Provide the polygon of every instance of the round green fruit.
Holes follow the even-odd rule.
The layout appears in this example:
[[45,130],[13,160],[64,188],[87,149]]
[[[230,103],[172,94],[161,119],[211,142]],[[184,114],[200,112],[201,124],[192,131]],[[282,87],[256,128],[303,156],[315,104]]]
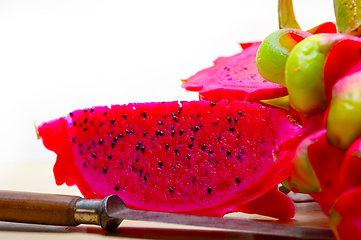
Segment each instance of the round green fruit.
[[311,34],[301,30],[287,28],[285,29],[277,30],[266,37],[258,49],[256,59],[258,70],[262,77],[269,81],[285,86],[285,65],[288,57],[293,47],[305,38],[312,35]]

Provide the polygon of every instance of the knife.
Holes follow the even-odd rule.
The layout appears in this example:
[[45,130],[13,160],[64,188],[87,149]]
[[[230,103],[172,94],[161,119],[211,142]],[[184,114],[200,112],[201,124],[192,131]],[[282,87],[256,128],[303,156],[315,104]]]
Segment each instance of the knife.
[[334,239],[331,230],[269,223],[243,219],[235,219],[216,217],[197,216],[195,215],[149,211],[139,210],[134,210],[127,207],[120,197],[113,195],[108,196],[103,199],[87,199],[76,196],[10,191],[0,191],[0,221],[69,226],[75,226],[81,224],[91,224],[100,225],[105,231],[114,231],[124,219],[140,221],[148,221],[206,227],[228,230],[236,230],[240,232],[261,236],[268,236],[289,238],[296,239],[316,239],[329,240]]

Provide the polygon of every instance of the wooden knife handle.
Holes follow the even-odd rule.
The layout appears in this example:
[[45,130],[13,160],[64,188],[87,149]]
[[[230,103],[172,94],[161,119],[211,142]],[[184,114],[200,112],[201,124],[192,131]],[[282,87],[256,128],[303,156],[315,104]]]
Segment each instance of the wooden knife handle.
[[27,223],[48,224],[52,225],[73,226],[79,225],[74,220],[75,203],[82,197],[63,195],[49,194],[25,192],[7,191],[0,191],[0,221],[20,222]]

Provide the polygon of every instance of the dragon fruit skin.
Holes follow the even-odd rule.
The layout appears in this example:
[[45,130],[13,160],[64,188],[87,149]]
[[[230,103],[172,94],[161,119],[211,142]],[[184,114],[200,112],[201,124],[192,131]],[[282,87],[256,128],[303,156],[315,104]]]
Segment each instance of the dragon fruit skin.
[[358,187],[356,186],[361,186],[361,173],[360,175],[361,169],[361,138],[359,138],[353,142],[349,147],[346,152],[345,156],[340,172],[340,178],[343,184],[349,188]]
[[287,95],[287,89],[284,87],[274,83],[269,82],[260,76],[257,69],[256,60],[256,53],[261,42],[254,42],[241,44],[243,51],[240,53],[230,57],[221,57],[215,60],[212,67],[202,70],[183,82],[182,87],[190,91],[198,91],[200,100],[206,100],[216,102],[224,99],[231,100],[236,100],[252,102],[257,102],[260,100],[275,98]]
[[229,212],[240,211],[248,213],[257,213],[279,218],[291,218],[294,214],[294,205],[288,197],[278,191],[277,184],[287,178],[290,171],[290,164],[282,160],[274,162],[271,155],[271,150],[278,141],[295,131],[299,131],[299,127],[290,122],[281,110],[267,108],[261,105],[235,101],[231,102],[221,101],[216,104],[205,101],[184,102],[181,108],[177,102],[118,105],[74,111],[68,116],[42,124],[38,127],[39,135],[43,140],[45,147],[57,153],[57,160],[53,170],[57,184],[76,184],[86,198],[100,198],[112,194],[118,194],[130,208],[215,216],[222,216]]
[[361,208],[359,207],[361,196],[361,186],[357,186],[359,187],[352,188],[346,191],[339,197],[330,211],[329,216],[329,220],[331,228],[334,231],[335,239],[339,240],[343,239],[348,240],[356,240],[360,238],[361,234]]

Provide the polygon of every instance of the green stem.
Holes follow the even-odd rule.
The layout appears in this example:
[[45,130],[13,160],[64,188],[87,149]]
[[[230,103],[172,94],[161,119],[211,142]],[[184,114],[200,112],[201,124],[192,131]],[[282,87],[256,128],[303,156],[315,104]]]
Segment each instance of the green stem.
[[293,8],[293,4],[292,0],[279,0],[278,3],[279,24],[279,26],[280,29],[286,28],[301,29],[297,21],[296,20]]

